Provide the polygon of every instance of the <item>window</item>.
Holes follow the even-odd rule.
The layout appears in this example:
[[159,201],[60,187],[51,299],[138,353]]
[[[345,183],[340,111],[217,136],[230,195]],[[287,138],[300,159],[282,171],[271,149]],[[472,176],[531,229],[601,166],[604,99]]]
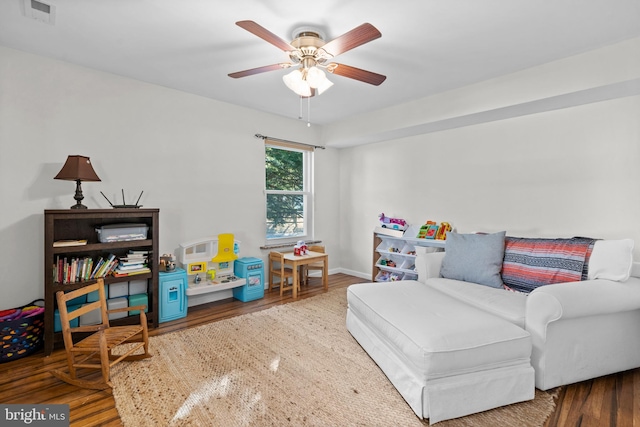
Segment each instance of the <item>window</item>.
[[288,144],[270,144],[271,140],[265,147],[266,193],[266,240],[281,239],[296,239],[311,236],[312,212],[312,187],[311,183],[312,171],[313,152],[303,146],[302,148],[295,148]]

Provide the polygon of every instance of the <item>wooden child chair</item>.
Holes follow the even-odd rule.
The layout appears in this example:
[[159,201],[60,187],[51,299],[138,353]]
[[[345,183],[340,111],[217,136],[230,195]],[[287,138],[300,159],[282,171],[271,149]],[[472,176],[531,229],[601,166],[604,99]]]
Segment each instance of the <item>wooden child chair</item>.
[[[320,262],[316,262],[304,265],[304,275],[303,273],[304,280],[304,284],[308,286],[309,280],[309,270],[320,271],[324,270],[324,264],[321,260]],[[309,251],[314,252],[321,253],[325,253],[325,245],[310,245],[308,248]]]
[[286,261],[283,253],[275,251],[271,251],[269,255],[269,291],[276,285],[274,276],[279,276],[279,281],[278,285],[280,290],[280,295],[282,296],[285,290],[293,289],[293,286],[298,286],[299,291],[299,283],[293,283],[289,286],[289,279],[293,279],[293,271],[291,267],[286,265]]
[[[95,283],[67,293],[59,290],[56,294],[68,364],[68,373],[61,370],[51,370],[53,376],[70,384],[85,388],[102,390],[113,387],[110,381],[110,368],[122,360],[127,361],[138,360],[150,357],[148,339],[147,318],[145,312],[145,306],[125,307],[111,310],[107,310],[103,278]],[[108,314],[113,312],[139,310],[140,323],[135,325],[117,326],[110,326]],[[101,324],[71,327],[70,322],[80,316],[96,310],[100,312]],[[82,296],[94,291],[98,292],[99,297],[97,301],[86,304],[70,313],[67,308],[68,301]],[[78,378],[77,370],[83,368],[101,370],[102,378],[98,380],[89,380]],[[137,343],[121,355],[112,355],[112,349],[127,341]],[[84,333],[85,337],[74,342],[74,333]],[[144,353],[138,354],[131,354],[142,348]],[[87,332],[93,334],[86,336]]]

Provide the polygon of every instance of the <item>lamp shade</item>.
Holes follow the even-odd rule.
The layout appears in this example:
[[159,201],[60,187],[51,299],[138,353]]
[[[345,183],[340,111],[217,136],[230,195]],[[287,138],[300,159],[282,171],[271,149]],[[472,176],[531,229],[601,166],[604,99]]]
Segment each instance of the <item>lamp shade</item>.
[[69,155],[64,165],[58,174],[53,179],[69,180],[76,181],[76,180],[85,181],[101,181],[95,172],[93,168],[89,157],[77,155]]
[[290,73],[283,76],[283,80],[286,86],[300,96],[307,97],[311,96],[311,89],[309,85],[305,79],[304,79],[302,71],[297,68]]

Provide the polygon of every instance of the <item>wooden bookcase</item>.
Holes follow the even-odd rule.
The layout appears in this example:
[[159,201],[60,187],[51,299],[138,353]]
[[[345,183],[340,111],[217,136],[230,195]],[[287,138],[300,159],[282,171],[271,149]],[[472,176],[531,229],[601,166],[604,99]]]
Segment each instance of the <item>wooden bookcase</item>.
[[[65,209],[65,210],[44,210],[44,276],[45,289],[44,293],[45,305],[44,356],[50,355],[56,345],[62,344],[62,334],[54,332],[54,311],[56,307],[55,292],[74,290],[95,282],[95,280],[61,284],[54,280],[54,265],[60,257],[91,257],[95,260],[110,254],[123,257],[129,250],[142,250],[149,251],[148,264],[152,272],[128,277],[117,277],[107,276],[104,280],[106,284],[136,280],[146,280],[149,303],[147,316],[150,328],[158,326],[158,275],[159,209]],[[139,240],[101,243],[95,230],[104,224],[144,224],[149,227],[146,240]],[[62,240],[79,240],[86,239],[88,244],[79,246],[54,247],[54,242]],[[110,321],[114,324],[126,324],[135,322],[138,316],[133,316]]]

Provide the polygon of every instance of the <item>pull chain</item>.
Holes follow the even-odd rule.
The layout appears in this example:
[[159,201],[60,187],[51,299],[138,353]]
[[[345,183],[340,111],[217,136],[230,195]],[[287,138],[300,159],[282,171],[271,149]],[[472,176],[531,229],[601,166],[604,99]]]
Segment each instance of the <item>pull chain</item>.
[[299,114],[298,118],[300,121],[303,117],[303,98],[301,95],[299,99],[300,100],[299,109]]
[[311,126],[310,121],[310,101],[311,97],[308,97],[307,100],[307,127],[309,127]]

